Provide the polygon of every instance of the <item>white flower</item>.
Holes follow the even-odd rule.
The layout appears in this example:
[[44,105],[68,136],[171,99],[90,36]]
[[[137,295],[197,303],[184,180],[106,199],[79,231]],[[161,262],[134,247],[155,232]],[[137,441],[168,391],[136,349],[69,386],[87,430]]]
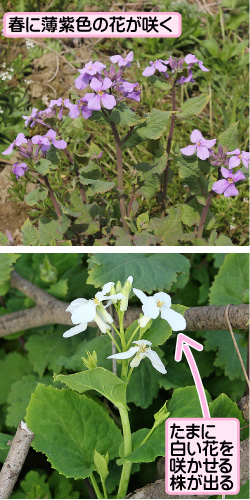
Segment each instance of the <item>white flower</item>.
[[[111,282],[105,284],[102,290],[96,294],[94,299],[89,299],[89,300],[82,298],[76,299],[72,301],[66,310],[72,314],[71,319],[73,324],[77,325],[64,333],[62,337],[70,337],[86,330],[87,326],[89,322],[95,321],[99,327],[102,333],[106,333],[107,329],[111,329],[109,325],[113,323],[113,317],[105,310],[110,304],[112,298],[124,299],[123,294],[107,295],[115,283]],[[108,303],[105,307],[101,302],[108,299]]]
[[142,304],[142,310],[144,314],[144,317],[140,318],[139,322],[141,327],[145,327],[149,319],[156,319],[161,313],[161,317],[168,322],[171,327],[173,331],[178,331],[182,330],[186,328],[186,321],[184,317],[179,313],[171,309],[171,297],[167,294],[163,292],[156,293],[151,297],[146,296],[142,291],[134,288],[133,291],[137,297],[141,300]]
[[121,299],[120,307],[120,311],[124,311],[123,312],[127,311],[128,305],[128,301],[130,293],[132,288],[133,278],[132,276],[129,276],[126,281],[122,289],[121,290],[121,294],[122,292],[125,298],[122,301]]
[[156,352],[152,350],[150,346],[153,344],[149,341],[145,340],[140,340],[136,341],[132,341],[137,345],[132,347],[127,351],[108,356],[108,359],[112,358],[119,359],[127,359],[135,355],[134,359],[130,363],[130,367],[134,368],[140,365],[141,360],[147,357],[151,362],[154,368],[158,371],[163,374],[168,373],[164,366],[160,358]]

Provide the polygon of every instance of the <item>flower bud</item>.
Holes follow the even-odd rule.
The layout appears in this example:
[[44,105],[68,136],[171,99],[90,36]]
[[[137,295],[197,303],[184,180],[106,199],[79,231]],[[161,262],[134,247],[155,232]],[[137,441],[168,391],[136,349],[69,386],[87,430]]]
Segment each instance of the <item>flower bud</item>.
[[95,316],[94,320],[100,329],[102,333],[106,333],[108,329],[109,330],[110,330],[110,326],[104,320],[101,313],[97,310],[96,312],[96,316]]
[[91,370],[97,367],[97,355],[95,351],[94,350],[92,354],[88,351],[86,351],[87,357],[87,358],[82,357],[82,360],[84,364],[87,368]]
[[130,293],[132,288],[133,278],[132,276],[129,276],[126,281],[123,288],[121,289],[121,293],[126,297],[120,301],[120,310],[124,312],[125,311],[127,310],[128,306],[128,301]]
[[141,316],[143,317],[139,318],[138,322],[140,326],[140,328],[145,328],[148,323],[150,320],[150,318],[146,316]]
[[111,324],[114,322],[112,317],[108,312],[102,303],[100,303],[97,307],[97,312],[99,311],[104,321]]

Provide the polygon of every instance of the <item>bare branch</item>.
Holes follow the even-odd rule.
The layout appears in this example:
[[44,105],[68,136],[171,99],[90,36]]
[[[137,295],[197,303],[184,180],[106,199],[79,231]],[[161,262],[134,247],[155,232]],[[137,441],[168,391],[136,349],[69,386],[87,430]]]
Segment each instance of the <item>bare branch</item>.
[[[16,289],[35,300],[36,304],[34,307],[0,316],[0,337],[6,336],[14,333],[36,327],[53,324],[72,325],[70,313],[65,311],[69,304],[57,299],[48,293],[31,283],[16,272],[16,271],[12,271],[11,286]],[[215,306],[211,305],[202,307],[192,307],[186,310],[185,317],[187,324],[186,331],[213,330],[228,330],[228,325],[225,313],[227,306]],[[244,304],[238,305],[230,305],[228,308],[228,316],[233,329],[246,329],[249,318],[249,305]],[[125,328],[138,318],[141,312],[141,308],[135,307],[129,308],[125,315]],[[90,323],[89,326],[95,326],[95,323]]]
[[15,435],[12,441],[11,447],[8,454],[4,464],[0,472],[0,498],[4,499],[8,499],[10,496],[17,480],[24,463],[30,447],[31,443],[34,438],[34,433],[29,429],[25,423],[21,421],[18,427]]

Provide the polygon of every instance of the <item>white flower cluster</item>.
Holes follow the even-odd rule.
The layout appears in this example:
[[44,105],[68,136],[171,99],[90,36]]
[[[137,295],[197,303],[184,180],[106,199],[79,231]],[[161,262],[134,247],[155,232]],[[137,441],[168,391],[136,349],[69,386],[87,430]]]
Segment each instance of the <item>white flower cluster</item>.
[[[4,81],[7,80],[12,80],[13,76],[14,75],[10,74],[14,72],[14,70],[15,69],[11,68],[10,69],[2,73],[0,73],[0,79]],[[4,62],[1,66],[4,68],[5,68],[5,64]]]
[[28,39],[26,41],[25,39],[26,47],[28,50],[34,48],[35,46],[34,42],[31,41],[33,40]]
[[[113,317],[105,310],[111,303],[116,304],[119,300],[119,310],[124,313],[127,309],[129,296],[132,288],[133,277],[129,276],[122,288],[119,281],[115,288],[115,283],[111,282],[104,285],[102,291],[98,292],[93,299],[88,300],[83,298],[76,299],[69,305],[67,309],[71,314],[72,323],[76,325],[63,334],[64,337],[70,337],[86,330],[88,323],[94,321],[99,326],[100,330],[104,333],[111,329],[110,325],[113,324]],[[181,314],[171,309],[171,297],[164,292],[157,293],[150,297],[145,294],[140,289],[133,288],[133,292],[141,300],[144,315],[138,319],[138,324],[141,329],[145,328],[150,319],[155,319],[160,315],[162,319],[168,322],[173,331],[180,331],[186,329],[186,320]],[[166,370],[157,353],[151,349],[152,342],[141,339],[133,342],[136,346],[131,347],[126,351],[111,355],[107,358],[123,359],[127,359],[134,356],[130,364],[132,368],[139,366],[141,360],[147,357],[151,362],[154,368],[161,373],[165,374]],[[101,302],[107,301],[105,307]]]

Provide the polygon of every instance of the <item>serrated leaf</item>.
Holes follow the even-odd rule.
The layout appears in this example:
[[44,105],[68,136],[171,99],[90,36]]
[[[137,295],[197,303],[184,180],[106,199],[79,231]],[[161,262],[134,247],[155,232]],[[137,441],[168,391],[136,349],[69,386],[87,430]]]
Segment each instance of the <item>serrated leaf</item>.
[[151,113],[147,116],[145,121],[141,124],[136,126],[135,127],[130,135],[123,145],[124,148],[130,148],[134,147],[144,141],[151,139],[155,139],[153,140],[159,139],[165,130],[169,119],[171,115],[171,112],[156,110],[158,109],[153,109]]
[[208,94],[201,94],[200,96],[191,98],[186,101],[182,106],[179,112],[177,112],[176,116],[181,119],[188,118],[195,115],[199,115],[210,100],[210,95]]
[[39,201],[42,201],[46,199],[48,195],[48,193],[47,189],[42,188],[39,188],[35,189],[26,195],[24,199],[26,203],[30,206],[36,205]]
[[227,151],[232,151],[237,148],[238,148],[238,132],[237,128],[239,122],[235,122],[226,130],[219,135],[217,140],[217,144],[227,148]]
[[20,485],[25,494],[25,499],[44,498],[48,499],[52,498],[49,486],[47,482],[47,478],[45,474],[40,474],[36,471],[31,470],[26,474],[25,479],[21,481]]
[[126,407],[126,384],[113,373],[103,368],[99,367],[92,370],[86,370],[86,371],[70,375],[57,375],[55,378],[56,381],[60,381],[66,384],[70,388],[80,393],[83,393],[89,390],[95,390],[101,394],[118,407],[122,406]]
[[8,450],[10,449],[10,445],[7,444],[9,441],[13,439],[13,436],[9,434],[0,433],[0,450]]
[[227,395],[222,393],[214,401],[209,403],[209,407],[210,413],[211,418],[237,418],[240,422],[240,424],[245,425],[245,421],[242,415],[241,411],[238,407],[236,403],[231,400]]
[[91,182],[91,188],[95,194],[101,194],[111,190],[115,187],[115,183],[113,182],[98,180]]
[[111,371],[112,367],[112,360],[107,358],[111,353],[111,346],[110,339],[108,335],[100,335],[102,336],[95,337],[89,341],[84,340],[79,343],[75,352],[71,352],[64,356],[60,356],[57,362],[66,368],[66,369],[75,371],[79,371],[83,369],[82,357],[87,357],[87,350],[91,353],[95,350],[98,355],[98,365]]
[[[196,386],[186,386],[188,387],[181,388],[174,390],[173,395],[166,409],[170,412],[170,418],[183,418],[202,417],[202,412],[197,390]],[[211,397],[207,391],[205,391],[207,400],[209,402],[211,401]]]
[[13,266],[17,260],[20,256],[21,255],[16,254],[12,254],[4,253],[6,254],[1,253],[0,256],[0,285],[4,284],[6,282],[10,279],[11,271],[13,270]]
[[[244,380],[244,375],[242,369],[230,332],[226,330],[222,330],[218,331],[211,331],[204,334],[205,340],[205,350],[216,350],[216,358],[214,362],[215,366],[222,368],[226,376],[233,380],[237,378]],[[246,367],[247,359],[247,348],[241,346],[240,341],[240,333],[234,333],[235,337],[243,362]]]
[[6,402],[12,383],[19,379],[22,375],[30,374],[31,370],[31,366],[25,357],[15,351],[14,353],[9,353],[7,357],[0,361],[0,383],[1,387],[0,396],[0,405]]
[[103,408],[97,403],[86,396],[67,389],[59,390],[39,384],[31,397],[26,416],[26,421],[29,428],[36,434],[32,446],[35,450],[46,454],[53,468],[67,477],[72,477],[76,479],[88,477],[95,468],[93,460],[95,448],[99,453],[106,455],[107,450],[111,459],[118,455],[118,451],[122,438],[119,430]]
[[107,462],[104,456],[97,452],[99,451],[95,450],[94,453],[94,463],[96,470],[98,473],[103,483],[105,484],[106,478],[107,478],[109,473],[108,469]]
[[172,86],[168,81],[164,81],[160,78],[155,75],[153,75],[148,78],[149,82],[157,88],[166,92],[168,92],[172,87]]
[[181,221],[181,210],[173,208],[169,209],[169,215],[163,218],[157,218],[151,219],[148,229],[153,230],[155,235],[158,237],[160,237],[163,245],[178,245],[181,239],[183,232],[183,227]]
[[65,299],[66,295],[67,297],[68,287],[68,279],[60,279],[55,283],[51,285],[48,291],[50,294],[59,299]]
[[243,291],[249,288],[249,254],[245,253],[234,253],[226,255],[226,256],[222,265],[217,275],[216,275],[210,290],[210,304],[218,305],[237,304],[242,304],[242,295]]
[[153,367],[151,363],[148,359],[143,359],[138,367],[134,369],[130,379],[130,382],[127,388],[127,402],[130,403],[131,402],[140,407],[145,409],[152,404],[153,400],[157,395],[159,391],[159,383],[158,385],[159,373]]
[[98,254],[90,256],[89,263],[89,276],[87,280],[87,284],[92,284],[96,287],[100,287],[110,281],[116,282],[118,281],[125,282],[128,276],[134,276],[133,286],[151,294],[154,290],[161,291],[164,289],[170,290],[172,283],[175,282],[179,273],[184,273],[189,274],[190,261],[187,258],[180,254]]
[[38,231],[33,225],[29,219],[27,219],[24,223],[21,228],[23,244],[26,246],[38,246],[40,242],[39,234]]
[[55,241],[63,239],[63,237],[70,225],[70,219],[63,215],[62,220],[60,221],[48,219],[43,217],[39,220],[38,229],[39,232],[41,245],[48,245],[55,244]]
[[40,174],[44,176],[45,175],[49,173],[50,173],[52,165],[51,163],[52,162],[47,159],[41,158],[37,164],[36,165],[36,171]]
[[135,112],[133,112],[125,103],[121,103],[117,105],[113,109],[110,116],[109,117],[110,121],[112,121],[118,125],[125,125],[130,127],[138,124],[143,122],[147,119],[139,117]]

